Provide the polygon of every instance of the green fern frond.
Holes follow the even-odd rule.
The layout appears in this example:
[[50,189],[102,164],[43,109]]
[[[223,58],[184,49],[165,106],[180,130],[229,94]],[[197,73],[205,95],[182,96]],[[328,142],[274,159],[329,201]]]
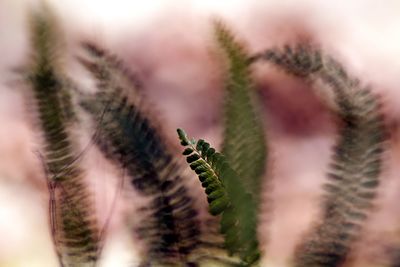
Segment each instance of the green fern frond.
[[267,149],[263,126],[260,115],[261,113],[257,104],[256,91],[251,76],[251,72],[246,49],[243,45],[236,41],[232,33],[220,21],[214,24],[216,38],[226,60],[227,72],[225,80],[224,101],[224,110],[225,114],[224,131],[222,151],[231,166],[243,180],[246,189],[254,195],[255,200],[259,201],[260,189],[262,188],[261,181],[266,169]]
[[208,143],[203,140],[189,140],[186,134],[182,129],[178,129],[178,133],[182,146],[186,147],[183,153],[186,157],[191,169],[195,171],[201,181],[207,195],[210,213],[214,215],[222,214],[220,225],[220,230],[225,238],[225,246],[229,253],[239,255],[243,262],[243,266],[250,266],[258,261],[260,257],[260,253],[258,249],[257,230],[257,213],[256,206],[252,197],[242,186],[241,180],[235,171],[231,168],[229,163],[223,155],[215,151]]
[[342,66],[335,60],[308,46],[300,45],[293,49],[288,46],[282,51],[272,49],[262,54],[261,58],[268,60],[282,68],[286,71],[297,76],[311,77],[313,81],[320,80],[332,90],[338,115],[342,122],[337,143],[335,147],[329,174],[329,182],[324,186],[325,192],[322,220],[316,226],[297,251],[295,262],[296,266],[306,267],[313,266],[341,266],[346,259],[354,242],[359,238],[363,224],[371,211],[379,182],[382,165],[382,155],[385,150],[386,130],[379,100],[369,89],[361,87],[358,81],[350,78]]
[[32,88],[38,111],[38,120],[44,136],[44,144],[42,153],[50,191],[50,206],[49,210],[53,237],[61,266],[91,266],[95,265],[99,253],[99,249],[96,220],[93,216],[93,208],[89,199],[88,191],[83,181],[83,171],[77,166],[76,157],[78,153],[73,145],[73,141],[69,133],[70,119],[66,114],[72,114],[72,105],[67,91],[63,83],[63,75],[58,64],[57,49],[58,35],[55,21],[50,11],[46,5],[42,10],[30,13],[32,45],[34,49],[28,79],[29,83]]
[[182,171],[171,150],[161,133],[155,119],[151,117],[151,112],[140,91],[140,85],[118,59],[92,44],[84,44],[89,58],[85,59],[81,58],[82,63],[97,81],[98,91],[92,96],[82,98],[82,105],[95,123],[99,121],[96,142],[105,155],[125,169],[130,178],[131,185],[142,195],[150,198],[150,204],[141,210],[143,219],[137,232],[147,245],[147,250],[143,264],[158,264],[164,266],[178,266],[190,263],[192,255],[199,245],[200,232],[199,220],[193,202],[184,184]]

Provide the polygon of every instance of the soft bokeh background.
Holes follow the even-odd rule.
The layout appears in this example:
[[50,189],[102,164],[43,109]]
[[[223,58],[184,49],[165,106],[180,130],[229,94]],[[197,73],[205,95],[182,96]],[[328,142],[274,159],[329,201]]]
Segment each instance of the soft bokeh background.
[[[79,53],[78,41],[88,39],[93,40],[117,54],[136,72],[164,122],[163,128],[171,140],[175,140],[175,128],[184,127],[193,136],[205,138],[217,146],[220,141],[221,70],[210,30],[210,18],[217,16],[223,18],[254,52],[276,45],[306,39],[317,43],[339,59],[350,71],[382,96],[392,136],[386,158],[386,163],[376,211],[371,217],[366,236],[359,244],[360,250],[352,255],[352,266],[378,266],[383,263],[388,249],[396,243],[400,245],[400,208],[397,203],[400,198],[399,156],[400,63],[400,1],[354,0],[350,1],[260,0],[151,0],[147,1],[127,0],[79,0],[57,1],[49,1],[55,9],[65,30],[70,58],[66,60],[71,74],[82,84],[91,84],[74,64],[73,56]],[[265,115],[271,148],[272,190],[267,193],[274,199],[273,212],[268,220],[263,216],[260,231],[267,257],[264,264],[275,267],[288,266],[295,244],[310,224],[318,209],[320,186],[324,179],[335,134],[335,125],[322,96],[314,92],[303,82],[285,75],[262,63],[254,69]],[[35,5],[38,1],[0,0],[0,231],[0,267],[26,266],[49,267],[57,266],[49,234],[47,218],[47,194],[40,164],[34,152],[38,147],[33,125],[24,97],[25,88],[11,70],[21,66],[28,55],[28,46],[26,12],[29,5]],[[136,247],[118,214],[124,207],[123,199],[118,205],[110,227],[110,233],[105,250],[103,266],[126,266],[134,262]],[[112,202],[115,185],[113,177],[119,174],[95,152],[85,159],[92,166],[87,175],[94,178],[97,204],[102,208],[100,215],[104,220]]]

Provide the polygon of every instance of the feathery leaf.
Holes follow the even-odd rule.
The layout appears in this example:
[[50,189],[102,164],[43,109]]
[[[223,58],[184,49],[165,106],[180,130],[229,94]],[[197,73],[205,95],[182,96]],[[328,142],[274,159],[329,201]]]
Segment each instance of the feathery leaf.
[[58,37],[56,26],[56,22],[47,6],[42,9],[31,13],[31,35],[34,52],[29,75],[29,82],[32,88],[37,105],[39,121],[44,137],[43,160],[49,185],[50,203],[49,207],[53,238],[61,266],[94,266],[97,260],[99,252],[98,236],[95,218],[92,216],[93,208],[89,199],[88,191],[83,181],[84,174],[76,162],[77,150],[74,146],[68,131],[73,112],[68,90],[65,88],[63,75],[60,71],[60,66],[56,64],[58,59],[56,53]]
[[379,100],[369,89],[360,87],[359,82],[349,77],[342,66],[335,60],[308,46],[300,45],[293,49],[288,46],[282,51],[272,49],[252,59],[265,59],[281,67],[286,71],[297,76],[310,77],[314,80],[320,80],[332,89],[337,110],[342,123],[332,159],[331,169],[328,175],[329,181],[324,187],[325,191],[322,220],[316,226],[297,251],[295,262],[296,266],[326,266],[330,267],[341,266],[345,260],[355,240],[359,238],[363,224],[371,210],[378,186],[382,163],[382,155],[385,149],[386,130]]
[[[225,246],[229,253],[239,255],[243,262],[243,266],[250,266],[258,262],[260,255],[258,248],[257,231],[257,215],[256,206],[252,197],[243,187],[240,179],[236,172],[232,169],[224,156],[213,148],[208,143],[203,140],[189,140],[186,134],[182,129],[178,129],[177,132],[183,146],[187,147],[184,151],[189,165],[197,174],[207,195],[210,213],[214,215],[222,214],[220,225],[220,230],[225,238]],[[191,154],[187,153],[191,150]]]
[[200,234],[197,212],[194,208],[193,201],[183,183],[184,178],[178,163],[173,158],[173,154],[160,132],[154,119],[150,117],[148,106],[144,101],[136,78],[130,74],[119,60],[92,44],[85,44],[89,59],[81,59],[82,64],[90,71],[97,81],[99,91],[92,96],[84,97],[81,104],[88,112],[93,120],[98,122],[100,113],[102,116],[96,140],[102,152],[108,157],[125,169],[131,180],[131,184],[139,193],[151,199],[149,207],[143,208],[142,212],[145,217],[137,231],[140,237],[146,242],[148,250],[143,264],[154,264],[170,265],[189,264],[191,255],[197,248]]
[[244,185],[248,191],[252,193],[256,201],[259,201],[260,189],[262,188],[261,181],[264,174],[267,155],[266,150],[266,142],[264,134],[263,124],[260,117],[259,107],[256,98],[256,93],[251,76],[250,67],[248,63],[248,56],[245,47],[236,41],[232,33],[220,22],[216,22],[214,25],[217,41],[227,60],[227,74],[225,85],[224,105],[225,113],[224,133],[222,151],[231,166],[243,180]]

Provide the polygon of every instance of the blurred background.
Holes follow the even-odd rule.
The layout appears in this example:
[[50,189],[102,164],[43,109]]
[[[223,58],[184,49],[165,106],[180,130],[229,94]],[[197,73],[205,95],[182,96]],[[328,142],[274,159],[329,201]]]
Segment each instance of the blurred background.
[[[273,0],[147,0],[84,0],[48,1],[59,17],[65,35],[68,54],[66,61],[67,70],[79,83],[90,87],[90,81],[76,65],[74,57],[80,53],[79,41],[92,40],[116,54],[136,73],[143,83],[147,95],[163,121],[164,132],[176,145],[175,128],[182,127],[197,138],[205,138],[218,148],[221,138],[221,96],[222,82],[221,63],[218,58],[210,26],[211,18],[221,17],[248,46],[252,53],[271,47],[306,40],[316,43],[343,63],[352,74],[381,95],[391,134],[391,138],[375,212],[369,220],[365,236],[358,245],[360,249],[355,251],[348,266],[379,266],[385,264],[385,256],[395,245],[400,246],[400,187],[399,166],[400,147],[399,140],[400,88],[400,1],[353,0],[349,1]],[[273,198],[273,213],[264,215],[261,211],[260,235],[266,255],[264,265],[275,267],[288,266],[296,243],[307,229],[318,211],[321,190],[335,137],[336,127],[324,97],[308,87],[303,81],[289,77],[267,65],[260,64],[253,69],[262,105],[271,152],[269,176],[273,187],[265,193]],[[40,163],[34,153],[37,149],[36,134],[24,92],[25,88],[13,70],[26,64],[29,54],[27,11],[40,1],[16,0],[0,0],[0,251],[0,267],[53,267],[57,264],[50,237],[47,215],[48,197]],[[102,266],[134,266],[137,247],[128,230],[121,227],[123,221],[118,214],[127,204],[119,201],[111,223]],[[97,204],[104,208],[100,216],[106,219],[115,191],[115,183],[107,176],[117,176],[117,172],[94,151],[85,159],[91,164],[87,176],[96,177],[93,181]]]

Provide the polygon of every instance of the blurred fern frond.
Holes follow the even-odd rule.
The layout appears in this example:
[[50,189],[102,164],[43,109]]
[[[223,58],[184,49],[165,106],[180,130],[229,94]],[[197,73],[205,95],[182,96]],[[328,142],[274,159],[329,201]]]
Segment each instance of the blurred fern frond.
[[249,63],[254,63],[261,60],[269,62],[280,68],[290,74],[300,77],[306,77],[311,75],[317,72],[323,68],[323,56],[321,51],[312,48],[312,46],[308,44],[299,44],[294,46],[286,45],[281,49],[269,49],[263,52],[254,55],[247,58]]
[[28,75],[28,81],[33,93],[37,108],[39,125],[43,134],[44,143],[41,153],[49,186],[50,202],[49,213],[53,239],[60,265],[65,266],[94,266],[99,256],[99,242],[96,219],[87,187],[83,180],[84,176],[83,170],[79,167],[76,158],[78,154],[78,149],[75,145],[69,132],[74,112],[68,90],[64,82],[64,78],[57,53],[58,44],[60,40],[56,21],[46,5],[40,10],[32,11],[30,15],[31,35],[31,40],[33,48],[33,53]]
[[205,190],[209,204],[209,210],[212,215],[217,215],[222,214],[220,225],[220,230],[225,239],[225,247],[231,255],[238,255],[242,260],[242,266],[251,266],[259,261],[260,255],[257,236],[257,211],[256,206],[251,194],[246,192],[238,175],[231,167],[224,155],[215,151],[209,144],[203,140],[190,140],[182,129],[178,129],[178,133],[182,146],[186,147],[183,153],[186,157],[190,167],[198,176]]
[[321,81],[332,90],[337,112],[341,122],[337,142],[334,149],[328,183],[324,185],[325,193],[323,204],[323,215],[320,222],[316,224],[304,241],[299,247],[295,259],[295,266],[342,266],[351,250],[351,247],[360,236],[363,225],[371,211],[379,182],[382,166],[383,154],[385,150],[386,130],[379,100],[368,88],[361,87],[358,81],[349,77],[345,70],[337,61],[317,50],[313,50],[310,46],[300,45],[296,47],[286,46],[284,50],[278,50],[272,49],[253,58],[254,59],[265,59],[282,68],[286,71],[297,76],[310,77],[312,81]]
[[227,71],[226,72],[224,96],[224,119],[225,117],[222,151],[231,166],[243,180],[243,183],[247,190],[253,194],[255,200],[259,201],[262,179],[266,169],[267,151],[266,140],[262,123],[255,88],[251,76],[251,71],[247,53],[245,46],[236,41],[234,36],[222,22],[218,21],[214,23],[215,34],[218,44],[223,53],[226,60]]
[[[81,104],[87,111],[94,122],[100,121],[96,142],[105,155],[125,169],[131,180],[131,185],[142,195],[151,199],[149,206],[141,208],[141,212],[144,217],[137,232],[147,245],[147,252],[143,260],[142,266],[156,264],[178,266],[190,264],[190,259],[199,244],[200,231],[199,220],[191,197],[184,183],[182,171],[160,131],[155,120],[149,116],[149,105],[144,102],[137,79],[128,71],[118,59],[92,44],[84,44],[87,55],[86,59],[81,58],[82,63],[96,79],[98,90],[93,96],[83,97]],[[98,119],[101,113],[102,118]]]

